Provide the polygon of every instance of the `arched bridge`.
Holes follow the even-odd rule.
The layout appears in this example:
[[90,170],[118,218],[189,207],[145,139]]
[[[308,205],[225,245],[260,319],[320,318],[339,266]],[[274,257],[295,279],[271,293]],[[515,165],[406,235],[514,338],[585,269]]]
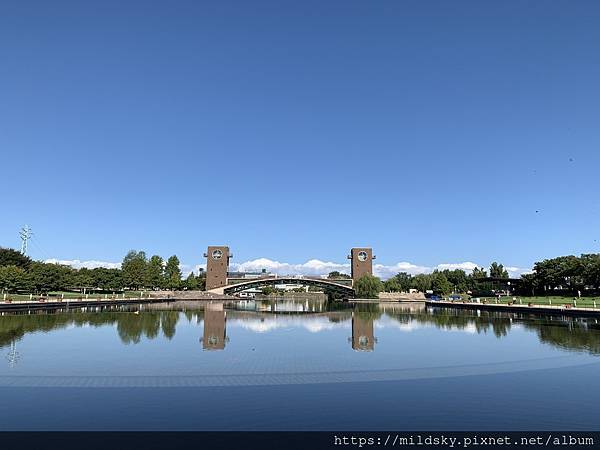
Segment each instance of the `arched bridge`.
[[225,286],[210,291],[215,291],[220,290],[224,294],[231,295],[249,289],[256,288],[260,288],[268,286],[287,285],[293,285],[312,286],[320,288],[327,292],[338,294],[346,298],[353,298],[355,294],[354,289],[350,286],[329,280],[317,278],[285,277],[263,277]]

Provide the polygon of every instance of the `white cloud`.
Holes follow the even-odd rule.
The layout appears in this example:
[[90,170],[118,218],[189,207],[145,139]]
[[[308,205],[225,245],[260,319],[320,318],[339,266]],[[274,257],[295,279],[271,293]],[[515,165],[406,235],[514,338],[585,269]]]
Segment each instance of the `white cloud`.
[[[100,267],[109,268],[120,268],[122,263],[117,263],[93,260],[83,261],[75,259],[76,260],[61,260],[54,258],[44,260],[45,263],[57,264],[70,266],[76,269],[85,268],[91,269]],[[180,264],[180,269],[184,278],[188,276],[191,271],[193,270],[195,274],[198,274],[200,268],[206,269],[206,264],[189,265],[187,264]],[[167,263],[163,262],[163,267]]]
[[511,278],[518,278],[522,275],[525,274],[532,273],[531,267],[530,269],[526,269],[515,267],[505,267]]
[[301,264],[297,264],[283,263],[278,261],[274,261],[267,258],[261,258],[248,261],[239,264],[231,263],[231,270],[238,271],[259,272],[265,269],[270,272],[280,275],[300,275],[325,276],[330,272],[336,270],[343,273],[350,274],[350,264],[342,264],[331,262],[326,262],[314,259]]
[[463,262],[461,263],[449,263],[439,264],[436,268],[439,270],[453,270],[460,269],[465,271],[468,273],[472,272],[476,268],[481,266],[472,262]]
[[423,266],[416,265],[408,262],[402,262],[392,265],[374,264],[373,269],[374,275],[384,279],[390,278],[400,272],[406,272],[413,275],[431,272],[431,268]]
[[[350,274],[350,263],[344,263],[326,262],[315,259],[299,264],[295,264],[271,260],[267,258],[260,258],[240,263],[231,265],[231,270],[240,271],[259,272],[263,269],[279,275],[298,275],[325,276],[332,271],[338,271],[342,273]],[[469,261],[464,262],[452,263],[443,263],[432,267],[419,265],[408,262],[400,262],[392,265],[374,264],[373,269],[375,275],[383,279],[389,278],[400,272],[406,272],[412,275],[427,273],[431,273],[435,270],[450,270],[461,269],[468,273],[477,267],[488,267]],[[506,267],[511,277],[518,277],[523,273],[527,273],[531,269],[524,269],[516,267]]]
[[388,316],[384,315],[374,322],[374,328],[378,330],[381,329],[390,328],[397,329],[404,332],[410,332],[422,329],[427,327],[427,325],[421,324],[415,321],[411,321],[407,323],[402,323],[392,319]]
[[331,322],[325,317],[306,316],[300,317],[289,316],[287,317],[275,317],[256,319],[228,319],[228,326],[238,327],[250,330],[259,333],[265,333],[279,329],[298,328],[302,328],[312,333],[317,333],[333,329],[344,328],[350,328],[350,323],[349,319],[343,322]]
[[73,260],[60,260],[53,258],[44,260],[45,263],[65,265],[70,266],[76,269],[85,268],[91,269],[100,267],[109,268],[120,268],[122,263],[117,263],[101,261],[94,260],[82,261],[77,259]]
[[198,264],[191,266],[193,265],[185,264],[180,264],[179,267],[182,273],[182,278],[187,278],[192,271],[193,271],[195,275],[199,275],[198,274],[201,267],[203,270],[206,270],[206,264]]

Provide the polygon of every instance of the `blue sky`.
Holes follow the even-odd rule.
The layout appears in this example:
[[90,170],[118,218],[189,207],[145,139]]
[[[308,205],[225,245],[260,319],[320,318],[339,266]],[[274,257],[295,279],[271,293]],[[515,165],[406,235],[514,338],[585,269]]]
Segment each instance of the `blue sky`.
[[2,175],[0,246],[19,247],[18,228],[27,223],[35,230],[30,255],[42,259],[118,262],[132,247],[165,256],[175,253],[189,266],[200,264],[207,244],[230,244],[237,264],[261,258],[297,266],[314,259],[343,265],[350,246],[372,246],[383,268],[405,262],[424,268],[467,262],[486,265],[494,259],[512,267],[529,268],[535,260],[558,255],[600,251],[598,168],[600,164],[600,3],[592,1],[422,2],[306,1],[157,1],[101,2],[5,0],[0,6],[0,164]]

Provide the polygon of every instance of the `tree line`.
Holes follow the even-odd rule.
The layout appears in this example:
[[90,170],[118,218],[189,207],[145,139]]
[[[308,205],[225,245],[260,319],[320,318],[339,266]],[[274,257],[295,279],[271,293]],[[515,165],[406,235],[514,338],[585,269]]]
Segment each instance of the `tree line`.
[[[578,257],[573,255],[564,256],[543,260],[535,263],[532,272],[524,274],[511,286],[511,292],[521,295],[541,296],[554,295],[597,295],[600,290],[600,254],[584,254]],[[379,292],[408,292],[412,289],[422,292],[429,291],[436,295],[447,295],[451,293],[466,293],[489,290],[488,273],[484,268],[476,267],[469,275],[462,269],[450,270],[437,270],[427,274],[410,275],[404,272],[399,273],[385,281],[373,276],[364,277],[355,283],[355,289],[360,297],[367,298],[376,298]],[[489,277],[499,281],[510,278],[508,272],[502,264],[495,262],[489,267]]]
[[[476,289],[480,280],[488,277],[488,272],[484,268],[476,267],[469,275],[462,269],[448,270],[436,270],[431,273],[412,275],[405,272],[401,272],[384,281],[374,276],[367,275],[356,281],[354,287],[358,297],[365,298],[377,298],[379,292],[407,292],[414,290],[425,293],[429,291],[436,295],[446,295],[452,293],[466,293]],[[502,264],[493,261],[489,269],[489,277],[501,279],[509,279],[509,274]]]
[[[34,261],[14,249],[0,248],[0,291],[11,293],[25,292],[44,293],[51,291],[71,290],[115,292],[127,289],[134,290],[144,289],[155,290],[165,289],[176,290],[203,290],[205,286],[205,273],[196,274],[192,272],[183,280],[179,260],[175,254],[165,261],[158,254],[147,258],[145,251],[132,250],[124,257],[120,268],[75,269],[69,266]],[[580,256],[563,256],[536,262],[531,273],[523,275],[513,288],[521,295],[552,295],[569,293],[586,295],[600,292],[600,254],[584,254]],[[501,264],[494,261],[487,270],[477,266],[469,275],[463,270],[437,270],[427,274],[411,275],[403,271],[384,281],[372,276],[356,281],[355,288],[359,297],[374,298],[381,292],[407,292],[413,289],[422,292],[430,291],[437,295],[446,295],[453,292],[466,293],[481,288],[482,280],[488,277],[501,280],[509,278],[508,270]],[[329,278],[339,278],[345,276],[338,271],[329,273]]]
[[530,295],[550,295],[558,292],[574,294],[579,293],[583,295],[589,294],[593,295],[600,291],[600,254],[583,254],[579,256],[563,256],[536,262],[532,273],[521,275],[521,288]]
[[78,290],[84,292],[100,291],[111,292],[146,289],[153,290],[169,289],[174,290],[189,289],[187,290],[205,289],[205,273],[197,275],[192,272],[183,280],[179,260],[176,255],[169,257],[165,263],[161,256],[154,255],[148,259],[144,251],[131,250],[124,258],[120,268],[105,268],[101,267],[92,269],[85,268],[77,269],[64,265],[34,261],[13,249],[0,248],[0,291],[10,293],[29,292],[40,294],[56,291]]

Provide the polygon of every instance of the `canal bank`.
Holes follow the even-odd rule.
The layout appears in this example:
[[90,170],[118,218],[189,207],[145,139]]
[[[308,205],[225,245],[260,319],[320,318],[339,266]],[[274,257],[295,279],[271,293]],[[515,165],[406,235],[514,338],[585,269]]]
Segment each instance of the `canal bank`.
[[212,294],[202,291],[156,291],[137,297],[112,298],[102,297],[74,298],[44,297],[36,299],[26,300],[16,300],[0,302],[0,312],[39,310],[50,310],[100,306],[115,306],[141,304],[149,304],[174,303],[184,301],[188,302],[201,303],[215,301],[225,301],[240,300],[232,296]]
[[163,303],[173,301],[169,299],[145,298],[129,298],[127,299],[89,299],[83,300],[71,299],[48,301],[21,301],[0,303],[0,313],[9,312],[37,310],[45,310],[62,309],[77,308],[95,306],[114,306],[138,304],[142,304]]
[[466,302],[458,302],[439,300],[426,300],[425,305],[438,308],[447,308],[509,312],[531,313],[532,314],[576,316],[583,317],[600,317],[600,308],[588,308],[559,305],[555,306],[548,305],[522,304],[502,304],[488,303]]

